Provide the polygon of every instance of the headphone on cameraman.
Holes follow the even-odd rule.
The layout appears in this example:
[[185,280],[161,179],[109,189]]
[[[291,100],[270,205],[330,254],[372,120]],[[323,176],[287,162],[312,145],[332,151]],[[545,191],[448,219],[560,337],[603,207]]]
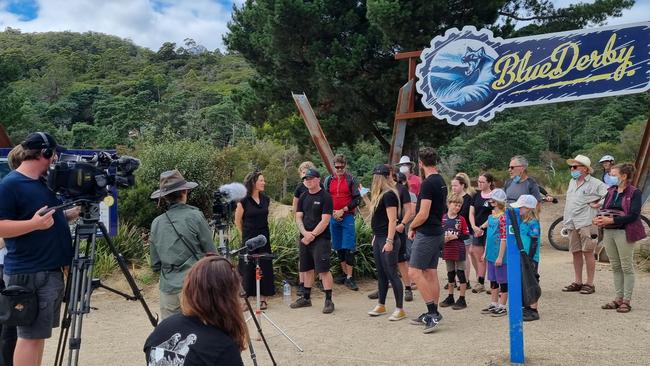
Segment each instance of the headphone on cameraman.
[[45,148],[41,150],[41,153],[44,158],[49,159],[54,155],[54,150],[50,144],[49,140],[48,140],[46,135],[42,132],[36,132],[43,140],[45,144]]

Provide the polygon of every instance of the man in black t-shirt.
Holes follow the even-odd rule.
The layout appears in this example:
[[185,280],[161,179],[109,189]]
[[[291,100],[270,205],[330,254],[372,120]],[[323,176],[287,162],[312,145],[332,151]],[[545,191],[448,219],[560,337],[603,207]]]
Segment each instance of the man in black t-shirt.
[[440,291],[437,273],[437,266],[444,239],[444,235],[441,223],[443,214],[446,208],[447,187],[443,178],[438,172],[436,165],[438,161],[437,152],[432,148],[424,148],[419,151],[420,165],[426,178],[422,183],[416,207],[416,216],[411,223],[408,236],[413,242],[411,250],[409,276],[416,284],[427,307],[427,311],[411,322],[415,324],[421,324],[425,325],[424,333],[429,333],[433,331],[442,318],[437,307]]
[[327,314],[334,312],[334,305],[332,301],[332,294],[333,278],[330,271],[330,253],[331,249],[330,232],[328,228],[333,209],[333,202],[331,196],[320,185],[320,173],[314,169],[309,169],[303,177],[303,181],[308,191],[302,194],[298,202],[296,214],[296,221],[300,232],[299,255],[300,263],[299,271],[303,274],[304,284],[303,295],[290,305],[291,308],[311,307],[311,288],[314,282],[315,272],[319,274],[323,285],[326,297],[323,312]]

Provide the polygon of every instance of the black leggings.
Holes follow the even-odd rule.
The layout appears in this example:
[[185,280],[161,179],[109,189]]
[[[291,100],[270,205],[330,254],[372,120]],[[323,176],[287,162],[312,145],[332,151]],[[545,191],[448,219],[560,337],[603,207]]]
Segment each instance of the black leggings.
[[386,244],[386,237],[375,236],[373,242],[373,252],[378,274],[379,303],[385,305],[389,281],[392,286],[396,302],[396,308],[403,308],[403,285],[398,275],[398,254],[401,243],[397,234],[394,239],[392,252],[382,252],[385,242]]

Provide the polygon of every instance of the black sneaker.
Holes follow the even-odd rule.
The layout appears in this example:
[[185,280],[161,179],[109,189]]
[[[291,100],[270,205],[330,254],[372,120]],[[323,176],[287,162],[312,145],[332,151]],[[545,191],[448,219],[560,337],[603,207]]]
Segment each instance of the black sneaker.
[[492,313],[492,312],[498,307],[492,304],[489,304],[487,307],[482,309],[481,312],[483,314],[488,315]]
[[326,298],[324,305],[322,312],[322,313],[327,314],[333,313],[335,309],[334,305],[332,301],[333,300],[327,300]]
[[299,297],[294,303],[290,304],[290,308],[294,309],[299,308],[306,307],[310,307],[312,306],[311,299],[306,299],[303,297]]
[[354,291],[358,291],[359,289],[355,281],[354,282],[354,278],[346,278],[344,281],[345,286]]
[[535,321],[540,319],[540,317],[538,311],[531,309],[525,309],[523,313],[523,321],[527,322],[531,321]]
[[459,310],[464,309],[468,306],[467,305],[465,298],[461,297],[459,297],[459,298],[452,307],[453,310]]
[[367,295],[368,298],[374,300],[378,299],[378,290],[375,290],[375,291]]
[[416,318],[410,319],[410,324],[417,325],[424,325],[424,319],[427,315],[426,313],[422,313]]
[[334,278],[334,282],[337,284],[344,284],[346,279],[347,279],[347,276],[345,274]]
[[423,331],[423,333],[427,334],[433,332],[436,328],[441,320],[442,320],[442,316],[439,312],[435,314],[427,314],[424,319],[425,327]]
[[439,306],[445,308],[443,307],[448,307],[454,305],[455,303],[453,295],[448,295],[448,297],[442,302],[440,302]]
[[504,307],[497,306],[494,310],[493,309],[490,315],[493,317],[502,317],[507,315],[507,309]]
[[408,289],[407,288],[404,292],[404,301],[410,302],[413,301],[413,294],[412,290]]

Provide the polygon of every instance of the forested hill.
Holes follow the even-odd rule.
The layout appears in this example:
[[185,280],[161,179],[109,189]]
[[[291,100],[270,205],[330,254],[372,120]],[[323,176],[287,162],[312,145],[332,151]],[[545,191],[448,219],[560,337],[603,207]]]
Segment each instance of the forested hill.
[[30,131],[41,130],[52,132],[67,146],[103,148],[129,144],[135,136],[146,134],[153,135],[165,130],[190,139],[209,138],[219,147],[232,142],[233,134],[250,133],[250,128],[237,116],[231,96],[245,85],[254,72],[240,56],[222,54],[218,51],[210,52],[189,38],[183,46],[165,42],[157,52],[134,45],[131,41],[108,35],[90,32],[81,34],[69,32],[25,33],[9,28],[0,34],[0,119],[14,142],[19,141]]

